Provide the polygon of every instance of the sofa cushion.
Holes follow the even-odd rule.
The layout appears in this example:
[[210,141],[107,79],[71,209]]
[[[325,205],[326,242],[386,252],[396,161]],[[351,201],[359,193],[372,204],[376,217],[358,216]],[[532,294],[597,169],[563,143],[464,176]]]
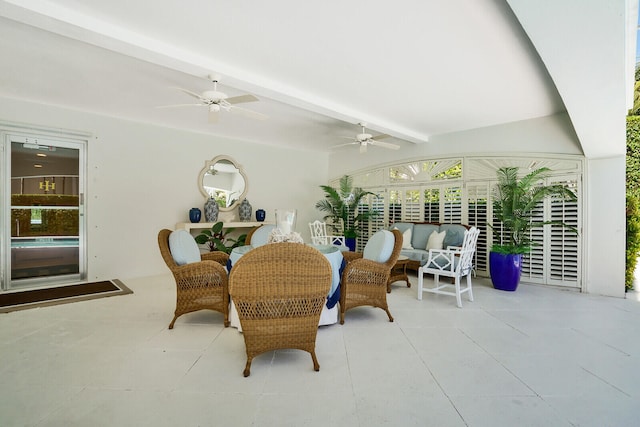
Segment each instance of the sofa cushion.
[[398,222],[393,224],[390,228],[390,230],[395,229],[397,229],[403,233],[408,229],[411,229],[413,233],[413,230],[414,224],[412,223]]
[[386,262],[390,257],[393,251],[395,240],[393,233],[387,230],[379,230],[371,236],[364,248],[363,253],[363,258],[382,263]]
[[445,249],[451,246],[462,246],[464,239],[464,234],[467,229],[463,225],[457,224],[440,224],[440,231],[446,231],[446,235],[444,239],[443,246]]
[[412,227],[408,228],[403,231],[394,226],[391,230],[398,230],[402,232],[403,241],[402,248],[403,249],[413,249],[412,244],[411,246],[412,232]]
[[169,249],[176,264],[181,265],[201,261],[200,251],[195,240],[191,234],[185,230],[175,230],[169,236]]
[[441,232],[433,231],[429,237],[426,246],[426,250],[435,249],[442,249],[444,240],[447,232],[446,230]]
[[419,248],[421,249],[426,248],[427,242],[429,237],[433,231],[439,231],[439,225],[433,224],[415,224],[413,230],[412,240],[412,244],[413,248]]

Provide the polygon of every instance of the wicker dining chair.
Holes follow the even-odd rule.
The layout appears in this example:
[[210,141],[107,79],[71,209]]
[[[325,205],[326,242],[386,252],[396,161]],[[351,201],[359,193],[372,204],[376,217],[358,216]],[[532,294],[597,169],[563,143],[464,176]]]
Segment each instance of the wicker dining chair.
[[173,318],[168,329],[173,329],[176,319],[184,314],[205,309],[217,311],[224,315],[224,327],[229,326],[229,300],[227,272],[225,268],[228,258],[226,253],[217,251],[201,254],[201,261],[180,265],[176,263],[170,249],[169,240],[172,230],[164,229],[158,233],[158,243],[161,254],[167,266],[173,274],[176,284],[176,306]]
[[315,371],[320,370],[315,351],[316,338],[320,316],[331,286],[332,272],[330,262],[317,250],[304,244],[294,243],[274,243],[258,247],[243,255],[234,266],[230,275],[230,296],[237,310],[245,342],[247,360],[243,375],[249,377],[252,360],[262,353],[279,349],[297,349],[310,352]]
[[[387,299],[387,285],[392,267],[394,266],[400,254],[402,247],[402,233],[398,230],[380,230],[371,237],[365,248],[363,253],[344,253],[347,263],[342,274],[340,304],[340,323],[344,325],[344,317],[347,310],[360,306],[371,306],[383,309],[387,313],[390,323],[394,320],[388,308]],[[368,252],[375,244],[380,242],[381,233],[392,233],[394,241],[392,249],[388,259],[380,261],[367,258]]]

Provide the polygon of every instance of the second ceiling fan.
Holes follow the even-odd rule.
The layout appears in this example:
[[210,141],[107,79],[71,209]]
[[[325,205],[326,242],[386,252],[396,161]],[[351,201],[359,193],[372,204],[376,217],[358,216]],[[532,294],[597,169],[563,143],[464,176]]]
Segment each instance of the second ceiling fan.
[[374,137],[372,134],[366,132],[366,123],[358,123],[359,126],[361,126],[362,131],[354,137],[341,137],[343,138],[352,139],[353,142],[342,144],[337,145],[332,148],[334,148],[346,146],[351,145],[359,145],[359,149],[360,153],[366,153],[368,145],[378,146],[384,148],[397,150],[401,147],[395,144],[379,141],[382,139],[390,137],[390,135],[384,134],[378,135]]

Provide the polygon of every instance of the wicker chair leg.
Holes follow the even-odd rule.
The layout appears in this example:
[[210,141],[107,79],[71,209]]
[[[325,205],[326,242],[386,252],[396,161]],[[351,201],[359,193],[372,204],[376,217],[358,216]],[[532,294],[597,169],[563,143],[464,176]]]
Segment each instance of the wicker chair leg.
[[169,329],[173,329],[176,319],[180,316],[176,314],[172,320],[168,328]]
[[392,322],[394,321],[394,319],[391,314],[389,310],[387,309],[389,308],[384,308],[384,309],[387,314],[389,318],[389,321]]
[[243,376],[247,378],[250,374],[250,369],[252,360],[253,359],[248,357],[247,360],[245,368],[243,372]]
[[316,372],[320,370],[320,366],[317,359],[315,352],[316,351],[311,351],[310,353],[313,361],[314,367],[314,371],[316,371]]

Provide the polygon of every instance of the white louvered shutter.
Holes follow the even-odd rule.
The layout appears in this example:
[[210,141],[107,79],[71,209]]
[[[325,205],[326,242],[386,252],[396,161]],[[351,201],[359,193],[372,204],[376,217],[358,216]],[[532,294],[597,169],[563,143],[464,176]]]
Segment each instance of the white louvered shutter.
[[421,213],[420,192],[419,190],[410,189],[404,191],[402,215],[402,220],[406,222],[420,222],[422,217]]
[[[549,233],[548,243],[549,249],[548,274],[547,283],[552,284],[580,287],[579,248],[579,235],[569,229],[555,225],[548,225]],[[549,220],[563,222],[579,230],[580,226],[578,204],[574,201],[568,201],[553,197],[549,202]],[[578,194],[578,179],[574,178],[555,178],[550,180],[550,184],[562,184]]]
[[488,265],[489,241],[488,237],[492,231],[487,225],[489,212],[490,190],[489,184],[484,183],[478,184],[469,184],[467,187],[467,225],[474,226],[480,230],[476,246],[476,250],[474,262],[476,273],[488,274]]
[[440,222],[440,188],[427,188],[423,190],[423,195],[424,215],[422,221],[427,222]]
[[462,192],[460,186],[452,186],[443,188],[442,198],[443,206],[441,217],[441,222],[446,223],[462,223]]

